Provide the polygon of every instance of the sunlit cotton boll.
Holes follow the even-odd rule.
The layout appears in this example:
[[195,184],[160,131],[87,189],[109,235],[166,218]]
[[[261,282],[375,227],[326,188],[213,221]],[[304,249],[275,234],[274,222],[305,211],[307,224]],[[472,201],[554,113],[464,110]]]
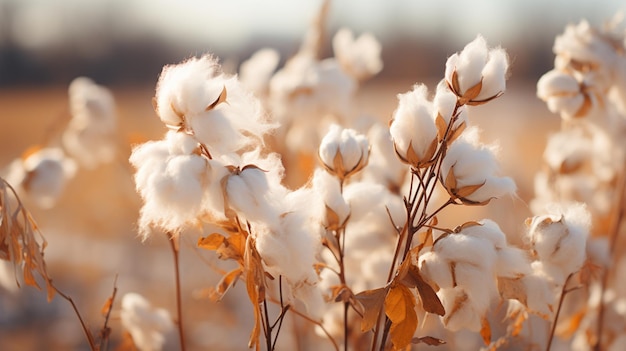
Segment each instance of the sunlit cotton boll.
[[437,131],[433,117],[433,109],[432,102],[427,99],[428,92],[425,85],[415,85],[413,90],[407,93],[398,95],[399,102],[398,106],[393,115],[392,121],[390,125],[390,131],[398,157],[404,162],[409,164],[414,167],[423,167],[428,165],[435,153],[437,148]]
[[611,71],[615,62],[620,59],[619,54],[616,49],[612,44],[611,40],[607,40],[613,33],[608,32],[604,29],[594,28],[585,19],[576,24],[571,24],[566,27],[564,33],[556,37],[553,48],[553,52],[558,56],[562,56],[584,64],[588,64],[593,67],[607,70],[607,73]]
[[139,294],[135,293],[128,293],[123,296],[121,303],[122,307],[120,315],[122,325],[130,334],[136,347],[142,351],[157,351],[162,350],[166,340],[165,336],[174,326],[171,318],[167,310],[159,308],[152,307],[148,300]]
[[216,59],[209,55],[193,58],[179,64],[165,66],[157,84],[155,100],[157,113],[163,122],[172,129],[177,130],[181,129],[196,136],[197,140],[203,143],[211,150],[221,154],[235,151],[248,145],[258,145],[262,143],[263,135],[274,128],[263,112],[260,104],[252,94],[244,90],[236,77],[230,77],[223,74]]
[[322,163],[327,171],[335,175],[342,180],[361,170],[367,164],[369,155],[369,144],[366,137],[352,129],[345,129],[334,123],[322,140],[319,149],[319,156]]
[[271,191],[270,185],[264,171],[255,166],[244,166],[243,168],[234,170],[228,177],[225,188],[228,204],[241,216],[251,221],[265,223],[271,228],[278,228],[279,216],[280,216],[278,204]]
[[441,289],[436,293],[443,304],[446,314],[441,318],[447,330],[455,332],[463,329],[467,329],[476,332],[480,331],[482,319],[484,311],[477,310],[471,301],[466,291],[460,287]]
[[266,95],[269,89],[269,82],[280,61],[280,55],[275,49],[265,48],[256,52],[247,60],[242,63],[239,70],[239,80],[245,87],[260,97]]
[[87,77],[78,77],[71,82],[68,91],[69,95],[70,111],[72,118],[62,137],[63,145],[67,153],[77,160],[82,166],[91,169],[102,163],[110,162],[114,157],[117,150],[116,143],[116,130],[117,122],[114,99],[112,93],[106,88],[95,83]]
[[312,188],[322,199],[326,208],[326,214],[323,221],[324,225],[328,228],[336,229],[339,227],[343,226],[350,213],[350,207],[342,195],[341,188],[339,180],[327,172],[321,169],[317,169],[314,173],[312,180]]
[[137,189],[144,201],[139,222],[140,232],[145,240],[151,226],[157,226],[169,232],[178,233],[185,225],[197,222],[201,214],[205,187],[208,182],[207,176],[208,164],[206,159],[194,152],[196,143],[192,137],[182,133],[170,132],[165,140],[145,143],[135,148],[130,157],[130,163],[136,168],[135,181]]
[[466,132],[462,137],[451,144],[441,166],[441,182],[452,197],[458,199],[467,204],[484,204],[495,198],[515,193],[516,188],[515,182],[511,178],[497,176],[499,169],[494,150],[494,146],[488,146],[473,142],[471,138],[472,133]]
[[11,165],[7,177],[7,181],[19,187],[19,189],[26,193],[28,197],[34,200],[37,205],[45,209],[53,207],[63,192],[69,180],[75,175],[77,167],[73,160],[65,156],[62,150],[58,148],[43,148],[28,154],[22,159],[14,161]]
[[368,33],[364,33],[355,39],[354,35],[351,30],[342,27],[335,35],[332,42],[334,54],[336,58],[344,69],[357,80],[364,80],[376,74],[382,70],[383,64],[381,58],[381,46],[374,36]]
[[[452,135],[452,133],[456,130],[468,124],[468,114],[465,106],[458,106],[457,103],[458,98],[450,89],[444,80],[441,80],[437,86],[436,94],[433,99],[434,111],[438,129],[438,135],[440,139],[444,136],[445,130],[449,127]],[[453,117],[456,117],[455,124],[450,128],[449,125]],[[438,120],[440,117],[443,123]],[[445,129],[441,128],[445,125]]]
[[506,87],[506,75],[508,68],[508,57],[504,49],[501,48],[489,49],[484,38],[479,35],[476,39],[466,45],[462,51],[449,57],[446,63],[445,76],[446,81],[451,90],[460,98],[460,103],[474,105],[483,103],[498,96],[504,92]]
[[582,91],[581,82],[573,75],[563,71],[557,70],[551,70],[543,75],[537,82],[537,96],[545,102],[551,112],[560,114],[562,118],[569,119],[584,116],[588,113],[591,102],[589,95]]
[[539,259],[547,265],[552,265],[560,271],[564,277],[579,270],[584,262],[586,256],[585,249],[591,223],[591,217],[584,204],[571,204],[566,207],[553,209],[551,214],[533,217],[530,221],[528,234],[533,249]]

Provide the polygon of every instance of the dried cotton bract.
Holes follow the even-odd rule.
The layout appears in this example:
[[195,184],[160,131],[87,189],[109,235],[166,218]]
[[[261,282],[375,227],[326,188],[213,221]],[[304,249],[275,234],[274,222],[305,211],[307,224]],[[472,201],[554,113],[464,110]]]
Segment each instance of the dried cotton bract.
[[122,309],[120,314],[122,325],[130,334],[136,347],[142,351],[157,351],[162,350],[166,340],[165,336],[174,326],[171,318],[167,310],[159,308],[152,307],[148,300],[139,294],[135,293],[126,293],[122,299]]
[[489,49],[484,38],[479,35],[475,40],[466,45],[462,51],[449,57],[446,63],[445,78],[447,83],[450,88],[459,98],[459,104],[477,105],[485,103],[499,96],[505,91],[506,83],[506,74],[508,67],[508,57],[505,50],[501,48]]

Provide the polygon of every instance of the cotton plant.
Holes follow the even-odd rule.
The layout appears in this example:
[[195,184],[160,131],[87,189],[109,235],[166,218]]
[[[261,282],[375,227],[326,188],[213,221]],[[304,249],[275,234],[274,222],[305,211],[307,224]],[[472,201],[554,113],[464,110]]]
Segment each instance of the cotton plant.
[[[439,83],[434,98],[429,97],[427,86],[416,84],[410,92],[398,95],[398,104],[386,133],[374,124],[372,128],[375,144],[370,146],[357,131],[332,125],[322,140],[318,152],[321,168],[313,172],[312,187],[323,196],[325,209],[321,280],[319,287],[324,291],[328,303],[323,318],[324,331],[344,342],[344,348],[361,347],[403,349],[412,343],[443,344],[446,335],[452,341],[454,333],[465,329],[474,332],[488,345],[492,345],[490,318],[493,312],[492,307],[502,300],[520,305],[519,311],[549,318],[553,313],[558,292],[557,285],[568,275],[580,268],[581,260],[564,268],[543,253],[547,246],[541,235],[532,230],[535,246],[517,247],[510,244],[498,224],[488,219],[463,223],[453,229],[438,227],[438,220],[448,206],[483,206],[498,198],[513,195],[516,189],[513,179],[499,175],[496,146],[480,143],[478,128],[469,126],[468,106],[485,104],[503,94],[509,59],[502,48],[489,48],[483,37],[479,36],[461,52],[450,57],[446,66],[446,78]],[[374,145],[380,154],[394,157],[404,166],[405,177],[393,176],[398,166],[383,171],[380,159],[372,165],[367,164]],[[563,248],[564,256],[575,252],[582,258],[580,243],[584,245],[588,227],[580,224],[572,248]],[[421,330],[444,335],[443,339],[420,333]],[[431,315],[439,315],[438,323],[433,323]],[[557,279],[550,276],[557,271],[561,274]],[[538,247],[543,261],[536,258]]]
[[[624,332],[619,323],[613,323],[620,304],[625,295],[616,291],[617,277],[622,273],[620,266],[616,264],[622,255],[616,248],[620,227],[623,203],[624,161],[624,138],[626,110],[625,70],[626,64],[623,55],[626,35],[621,25],[622,18],[619,14],[602,27],[595,27],[585,20],[567,26],[562,34],[556,37],[553,48],[555,55],[554,68],[542,76],[537,83],[537,96],[544,101],[551,112],[559,114],[562,120],[561,129],[549,137],[544,154],[544,169],[537,174],[535,181],[536,196],[530,205],[536,214],[551,207],[575,208],[584,203],[589,213],[586,217],[592,224],[584,249],[586,255],[580,276],[586,288],[584,294],[575,294],[571,299],[557,330],[569,330],[558,333],[559,341],[574,349],[582,350],[614,347],[615,343]],[[601,270],[600,278],[591,279],[589,272],[593,272],[593,266]],[[553,223],[551,227],[560,221],[559,217],[549,217],[548,221]],[[558,271],[552,275],[559,277]],[[551,270],[549,263],[545,268]],[[562,237],[555,233],[556,238]]]
[[313,315],[323,298],[314,287],[318,279],[315,269],[321,226],[319,219],[323,208],[310,187],[291,190],[281,184],[284,172],[280,157],[265,148],[265,137],[277,127],[267,116],[256,97],[242,86],[237,77],[223,73],[216,58],[205,55],[164,67],[156,87],[155,109],[160,119],[169,129],[162,140],[152,141],[136,146],[130,157],[131,164],[136,168],[135,179],[137,190],[144,201],[139,222],[140,232],[145,240],[155,229],[163,231],[176,243],[185,230],[207,224],[218,226],[219,231],[200,238],[198,246],[216,252],[220,259],[237,261],[238,267],[224,275],[211,294],[213,300],[220,300],[230,287],[240,279],[244,280],[254,311],[255,325],[250,338],[250,346],[260,347],[262,333],[270,346],[275,337],[268,321],[267,304],[273,301],[282,306],[281,320],[287,310],[303,303],[305,311]]

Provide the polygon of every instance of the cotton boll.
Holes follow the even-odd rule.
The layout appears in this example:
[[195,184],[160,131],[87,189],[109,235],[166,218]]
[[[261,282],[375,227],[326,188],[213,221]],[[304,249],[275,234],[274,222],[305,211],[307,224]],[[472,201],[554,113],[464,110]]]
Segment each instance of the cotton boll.
[[500,48],[492,49],[488,49],[485,39],[479,35],[476,39],[466,45],[462,51],[449,57],[446,63],[445,77],[447,84],[450,88],[459,98],[459,104],[479,105],[499,96],[505,89],[506,73],[508,69],[508,58],[505,51]]
[[424,278],[436,284],[442,288],[450,288],[454,287],[454,281],[452,275],[452,268],[449,261],[444,259],[442,256],[432,251],[423,253],[419,257],[418,264],[420,269],[420,273],[424,276]]
[[486,240],[460,234],[451,234],[438,240],[433,247],[434,251],[445,259],[451,262],[458,262],[467,263],[483,269],[488,272],[491,270],[496,259],[495,247]]
[[443,317],[441,317],[446,329],[456,332],[462,329],[467,329],[475,332],[479,331],[482,324],[482,317],[474,308],[467,293],[461,287],[454,287],[456,288],[444,289],[440,289],[437,294],[443,305],[446,313]]
[[581,82],[576,76],[569,73],[558,70],[552,70],[543,75],[539,80],[537,84],[537,96],[546,102],[550,111],[554,113],[560,113],[563,118],[568,119],[586,115],[587,109],[585,106],[586,96],[581,90]]
[[534,250],[542,261],[555,265],[561,269],[564,277],[579,270],[582,265],[585,258],[585,252],[586,242],[590,225],[590,215],[583,204],[573,204],[564,209],[553,209],[558,214],[537,216],[532,219],[529,226],[529,236]]
[[[318,168],[314,173],[312,180],[312,188],[321,196],[325,206],[328,207],[328,211],[332,211],[333,215],[324,215],[324,224],[326,227],[341,226],[344,224],[350,213],[350,207],[342,195],[339,180],[328,173]],[[329,220],[333,219],[336,214],[337,223],[330,223]]]
[[267,223],[271,228],[278,228],[278,219],[280,215],[277,211],[276,204],[273,203],[269,195],[269,185],[266,177],[263,171],[255,167],[250,167],[236,171],[228,177],[225,188],[228,204],[240,214],[249,220]]
[[408,163],[414,167],[423,167],[428,165],[435,153],[437,148],[437,130],[432,116],[433,112],[432,102],[427,99],[427,88],[423,85],[416,85],[411,92],[398,95],[399,102],[397,108],[394,112],[392,120],[389,129],[393,140],[396,153],[402,162]]
[[20,177],[12,180],[17,184],[42,208],[50,208],[54,206],[64,190],[68,181],[74,176],[77,168],[75,162],[71,159],[66,157],[61,149],[57,148],[44,148],[31,153],[18,163],[14,163],[15,170],[11,172],[15,174],[11,178],[18,176]]
[[122,308],[120,316],[123,326],[131,335],[134,343],[140,351],[157,351],[162,349],[165,342],[165,336],[174,326],[170,316],[167,310],[159,308],[153,308],[147,300],[142,296],[136,293],[126,293],[122,299]]
[[268,89],[269,83],[273,73],[279,64],[280,56],[276,50],[268,48],[264,48],[255,52],[250,58],[242,63],[239,70],[239,79],[244,86],[259,96],[262,96],[266,94]]
[[216,59],[208,54],[200,58],[193,57],[179,64],[164,66],[157,83],[155,99],[156,103],[156,111],[162,121],[167,125],[175,129],[184,125],[189,116],[202,113],[206,108],[217,100],[223,91],[224,83],[220,76],[219,65]]
[[[442,183],[450,195],[468,204],[484,204],[495,198],[514,193],[516,189],[514,182],[510,177],[497,177],[498,166],[494,151],[494,147],[471,143],[472,132],[468,131],[462,137],[451,144],[441,166],[441,179]],[[479,187],[468,194],[466,192],[467,187]]]
[[117,124],[113,94],[106,88],[95,83],[87,77],[78,77],[71,82],[68,90],[69,96],[70,111],[72,118],[62,136],[63,145],[67,153],[78,161],[81,166],[92,169],[101,164],[109,162],[113,159],[117,150],[115,129]]
[[398,192],[401,185],[407,173],[407,167],[398,158],[395,154],[393,143],[388,127],[380,123],[375,123],[370,128],[367,134],[371,147],[368,164],[363,170],[361,174],[364,181],[368,181],[372,183],[379,183],[385,185],[394,192]]
[[474,309],[481,315],[486,312],[492,299],[498,295],[495,277],[492,267],[478,267],[470,264],[462,263],[455,264],[454,270],[457,286],[463,289],[468,296]]
[[319,157],[326,170],[335,175],[342,180],[361,170],[367,164],[369,155],[369,144],[366,137],[351,129],[344,129],[334,123],[322,140],[319,149]]
[[531,266],[534,272],[522,278],[521,281],[524,286],[526,294],[525,301],[520,301],[527,306],[530,312],[537,314],[543,318],[548,320],[554,311],[556,300],[556,295],[554,289],[554,283],[546,273],[541,262],[533,262]]
[[353,33],[348,29],[342,28],[334,36],[332,42],[333,50],[336,58],[344,70],[358,80],[364,80],[376,74],[382,70],[383,64],[380,56],[381,52],[381,45],[371,34],[365,33],[355,39]]

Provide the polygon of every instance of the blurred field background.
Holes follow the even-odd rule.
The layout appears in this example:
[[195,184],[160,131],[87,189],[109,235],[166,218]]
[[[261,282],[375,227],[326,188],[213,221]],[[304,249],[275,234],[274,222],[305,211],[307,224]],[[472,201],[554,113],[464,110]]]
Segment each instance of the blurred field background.
[[[112,320],[112,350],[121,339],[121,327],[115,312],[124,293],[135,291],[174,313],[174,277],[171,254],[164,236],[157,235],[142,244],[134,228],[141,202],[134,190],[132,171],[127,161],[132,143],[161,138],[165,130],[152,109],[151,100],[161,66],[209,51],[220,57],[225,68],[235,72],[237,64],[264,46],[279,49],[283,61],[295,52],[320,1],[198,1],[97,0],[90,1],[0,0],[0,169],[32,145],[58,142],[59,133],[68,121],[67,85],[76,76],[87,76],[110,88],[115,96],[119,120],[120,153],[118,161],[92,171],[80,170],[55,208],[43,211],[26,202],[49,243],[45,256],[53,279],[61,290],[73,297],[95,333],[104,322],[99,310],[113,290],[116,275],[118,292]],[[343,25],[357,32],[371,31],[383,45],[383,73],[365,84],[357,97],[359,109],[387,121],[397,104],[396,94],[408,91],[414,83],[425,82],[432,90],[444,72],[445,59],[481,32],[490,44],[505,46],[512,60],[508,92],[495,102],[470,110],[470,121],[484,129],[483,139],[500,141],[503,172],[518,182],[519,199],[503,199],[489,206],[486,213],[513,234],[523,228],[523,220],[529,213],[526,203],[532,196],[532,176],[539,166],[546,136],[558,128],[559,121],[535,96],[535,83],[552,65],[552,42],[567,24],[586,18],[596,25],[610,18],[619,8],[619,1],[506,1],[442,1],[429,3],[407,0],[359,2],[355,0],[332,1],[327,36],[328,40]],[[210,254],[193,249],[199,233],[189,233],[182,242],[184,311],[189,349],[244,349],[252,321],[245,315],[249,303],[232,292],[218,305],[200,297],[202,289],[217,283],[218,276],[209,266],[217,260]],[[48,305],[44,294],[26,286],[14,293],[0,289],[0,350],[51,350],[88,349],[80,327],[68,303],[58,298]],[[474,218],[477,213],[460,213],[450,216],[455,222]],[[172,334],[166,348],[175,348],[176,336]],[[333,54],[327,41],[324,57]]]

